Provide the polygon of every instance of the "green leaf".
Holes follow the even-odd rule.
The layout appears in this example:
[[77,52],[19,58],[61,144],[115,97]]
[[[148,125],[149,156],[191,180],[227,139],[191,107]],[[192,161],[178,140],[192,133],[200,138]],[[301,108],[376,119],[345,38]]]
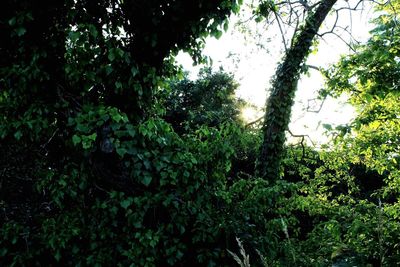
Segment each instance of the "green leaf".
[[72,137],[73,144],[76,145],[81,142],[81,138],[79,136],[75,135]]
[[333,129],[331,125],[329,124],[322,124],[323,128],[324,128],[329,131],[331,131]]
[[226,21],[223,26],[224,31],[227,32],[229,27],[229,25],[228,21]]
[[74,42],[78,40],[80,36],[80,33],[78,32],[72,31],[70,32],[69,33],[69,37],[72,42]]
[[57,251],[54,256],[54,258],[57,260],[55,261],[60,261],[61,257],[61,254],[59,250],[57,250]]
[[86,137],[85,140],[82,140],[82,145],[83,149],[89,149],[91,147],[93,142]]
[[130,197],[120,202],[121,207],[125,209],[127,209],[133,202],[133,198]]
[[16,17],[15,16],[11,18],[8,22],[8,23],[10,26],[14,26],[16,23]]
[[133,77],[135,77],[139,72],[137,68],[133,66],[131,69],[132,78]]
[[107,65],[106,68],[106,74],[107,76],[111,74],[113,71],[113,67],[111,65]]
[[17,130],[19,131],[17,131],[14,133],[14,137],[18,140],[20,140],[22,136],[23,135],[21,131]]
[[25,34],[26,33],[26,29],[23,27],[18,27],[16,30],[16,32],[19,37]]
[[94,133],[92,134],[88,136],[87,136],[89,140],[95,141],[97,137],[97,133]]
[[5,257],[3,256],[7,255],[8,251],[8,249],[6,248],[2,248],[0,251],[0,257]]
[[151,162],[149,160],[145,159],[143,162],[143,163],[145,167],[145,168],[149,170],[151,167]]
[[127,149],[122,147],[120,147],[116,149],[117,154],[121,156],[122,157],[127,153]]
[[152,180],[152,177],[149,175],[145,175],[142,179],[142,181],[141,181],[145,186],[149,186]]
[[118,89],[122,88],[122,83],[120,81],[116,81],[115,84],[116,88]]
[[110,50],[108,56],[108,58],[111,62],[115,60],[115,55],[113,51],[114,50]]
[[222,31],[216,30],[214,33],[214,35],[216,39],[220,39],[223,33]]
[[98,32],[94,25],[90,24],[89,27],[89,31],[91,35],[95,38],[98,36]]
[[131,124],[128,124],[126,127],[129,135],[132,137],[135,137],[136,133],[135,129],[134,128]]
[[124,51],[123,50],[119,48],[115,48],[115,52],[119,57],[123,57],[124,53]]

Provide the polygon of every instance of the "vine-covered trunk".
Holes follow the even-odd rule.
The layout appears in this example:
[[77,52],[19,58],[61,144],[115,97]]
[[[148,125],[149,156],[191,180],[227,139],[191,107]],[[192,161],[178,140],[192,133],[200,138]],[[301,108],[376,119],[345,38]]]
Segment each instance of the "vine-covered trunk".
[[279,172],[285,138],[285,131],[287,130],[291,115],[291,110],[300,73],[302,64],[308,55],[314,38],[327,15],[337,0],[323,0],[318,6],[307,18],[305,24],[296,37],[291,47],[287,52],[283,61],[278,67],[273,81],[271,94],[267,101],[263,130],[264,138],[257,167],[259,176],[269,180],[274,181],[279,177]]

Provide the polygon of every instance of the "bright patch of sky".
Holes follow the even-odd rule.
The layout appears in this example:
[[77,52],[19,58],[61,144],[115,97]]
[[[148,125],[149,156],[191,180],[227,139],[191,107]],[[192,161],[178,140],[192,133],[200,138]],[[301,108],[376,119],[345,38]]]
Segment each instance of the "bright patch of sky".
[[[221,67],[226,71],[234,74],[235,78],[240,84],[237,95],[260,108],[258,114],[247,110],[245,116],[252,120],[262,115],[262,108],[264,108],[270,87],[270,82],[277,66],[284,54],[284,48],[280,31],[277,25],[269,25],[268,30],[265,29],[267,25],[250,22],[238,25],[238,22],[251,16],[250,12],[244,5],[241,18],[234,16],[230,18],[230,28],[220,39],[208,38],[203,53],[211,58],[213,62],[213,68],[217,70]],[[326,99],[321,107],[321,101],[316,99],[318,90],[324,86],[324,80],[318,70],[310,69],[308,75],[303,75],[299,82],[294,106],[292,110],[292,118],[289,128],[293,134],[308,135],[315,144],[325,143],[328,139],[321,124],[329,124],[335,126],[347,123],[354,117],[355,113],[353,107],[346,103],[346,96],[336,99]],[[352,53],[347,43],[365,42],[368,38],[372,25],[368,22],[374,16],[370,5],[359,6],[361,11],[342,10],[339,14],[336,31],[337,35],[333,34],[326,34],[319,42],[317,51],[309,56],[306,64],[321,68],[325,68],[339,60],[341,55]],[[179,53],[177,57],[178,63],[182,64],[185,70],[189,71],[191,79],[195,79],[201,66],[193,66],[193,62],[189,55],[184,53]],[[330,31],[336,20],[335,14],[330,14],[319,33]],[[336,7],[347,6],[355,6],[357,2],[340,0]],[[289,31],[285,38],[290,41],[291,35]]]

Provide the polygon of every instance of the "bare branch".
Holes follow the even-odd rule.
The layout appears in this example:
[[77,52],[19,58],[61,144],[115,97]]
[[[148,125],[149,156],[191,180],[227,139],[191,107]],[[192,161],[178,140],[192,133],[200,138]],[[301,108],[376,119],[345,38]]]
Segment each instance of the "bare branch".
[[47,142],[42,145],[41,146],[42,149],[44,149],[52,140],[56,134],[59,130],[59,128],[57,128],[53,133],[51,137],[49,138]]
[[278,24],[282,39],[284,46],[285,52],[289,51],[288,50],[286,41],[284,32],[283,31],[279,18],[279,17],[275,11],[274,12],[274,13],[276,20]]
[[343,42],[354,52],[356,52],[356,51],[352,44],[343,39],[343,37],[338,34],[333,30],[335,29],[330,30],[332,31],[328,31],[317,35],[321,38],[324,38],[322,37],[328,34],[331,34],[336,36],[337,37]]
[[301,138],[300,142],[293,145],[300,145],[302,148],[302,158],[306,157],[305,156],[305,145],[304,142],[306,137],[311,143],[313,147],[316,147],[315,143],[312,140],[309,135],[301,134],[293,134],[290,129],[287,130],[291,136],[297,138]]
[[321,72],[321,68],[313,65],[306,64],[305,66],[310,69],[313,69],[318,71]]
[[313,101],[315,102],[318,98],[308,99],[307,108],[307,112],[314,113],[319,113],[321,110],[323,106],[326,99],[326,98],[325,96],[320,104],[318,109],[311,109],[310,102]]
[[262,116],[257,119],[245,125],[246,128],[250,128],[248,127],[252,126],[257,123],[262,121],[264,117],[265,116]]

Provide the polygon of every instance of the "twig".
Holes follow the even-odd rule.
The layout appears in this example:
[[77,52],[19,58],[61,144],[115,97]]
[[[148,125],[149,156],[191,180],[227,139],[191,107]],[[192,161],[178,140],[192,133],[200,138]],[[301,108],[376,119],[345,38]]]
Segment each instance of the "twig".
[[57,128],[53,133],[51,137],[49,139],[45,144],[41,145],[41,148],[44,149],[51,141],[59,130],[59,128]]
[[297,134],[293,134],[289,128],[288,130],[287,130],[292,137],[301,138],[301,141],[295,145],[300,145],[302,148],[302,158],[305,158],[305,144],[304,146],[305,137],[309,138],[308,139],[311,143],[313,147],[316,147],[315,143],[312,140],[309,135],[301,134],[303,135]]
[[247,128],[261,121],[264,117],[265,116],[262,116],[257,119],[245,125],[246,129]]
[[283,30],[280,22],[279,17],[275,11],[274,10],[274,14],[278,24],[282,39],[284,46],[285,52],[287,52],[288,48],[287,49],[287,44],[285,39]]
[[326,97],[324,97],[318,109],[313,110],[309,109],[311,108],[310,105],[310,101],[315,101],[317,99],[319,98],[308,99],[307,108],[307,112],[315,113],[319,113],[321,110],[323,106],[326,99]]

